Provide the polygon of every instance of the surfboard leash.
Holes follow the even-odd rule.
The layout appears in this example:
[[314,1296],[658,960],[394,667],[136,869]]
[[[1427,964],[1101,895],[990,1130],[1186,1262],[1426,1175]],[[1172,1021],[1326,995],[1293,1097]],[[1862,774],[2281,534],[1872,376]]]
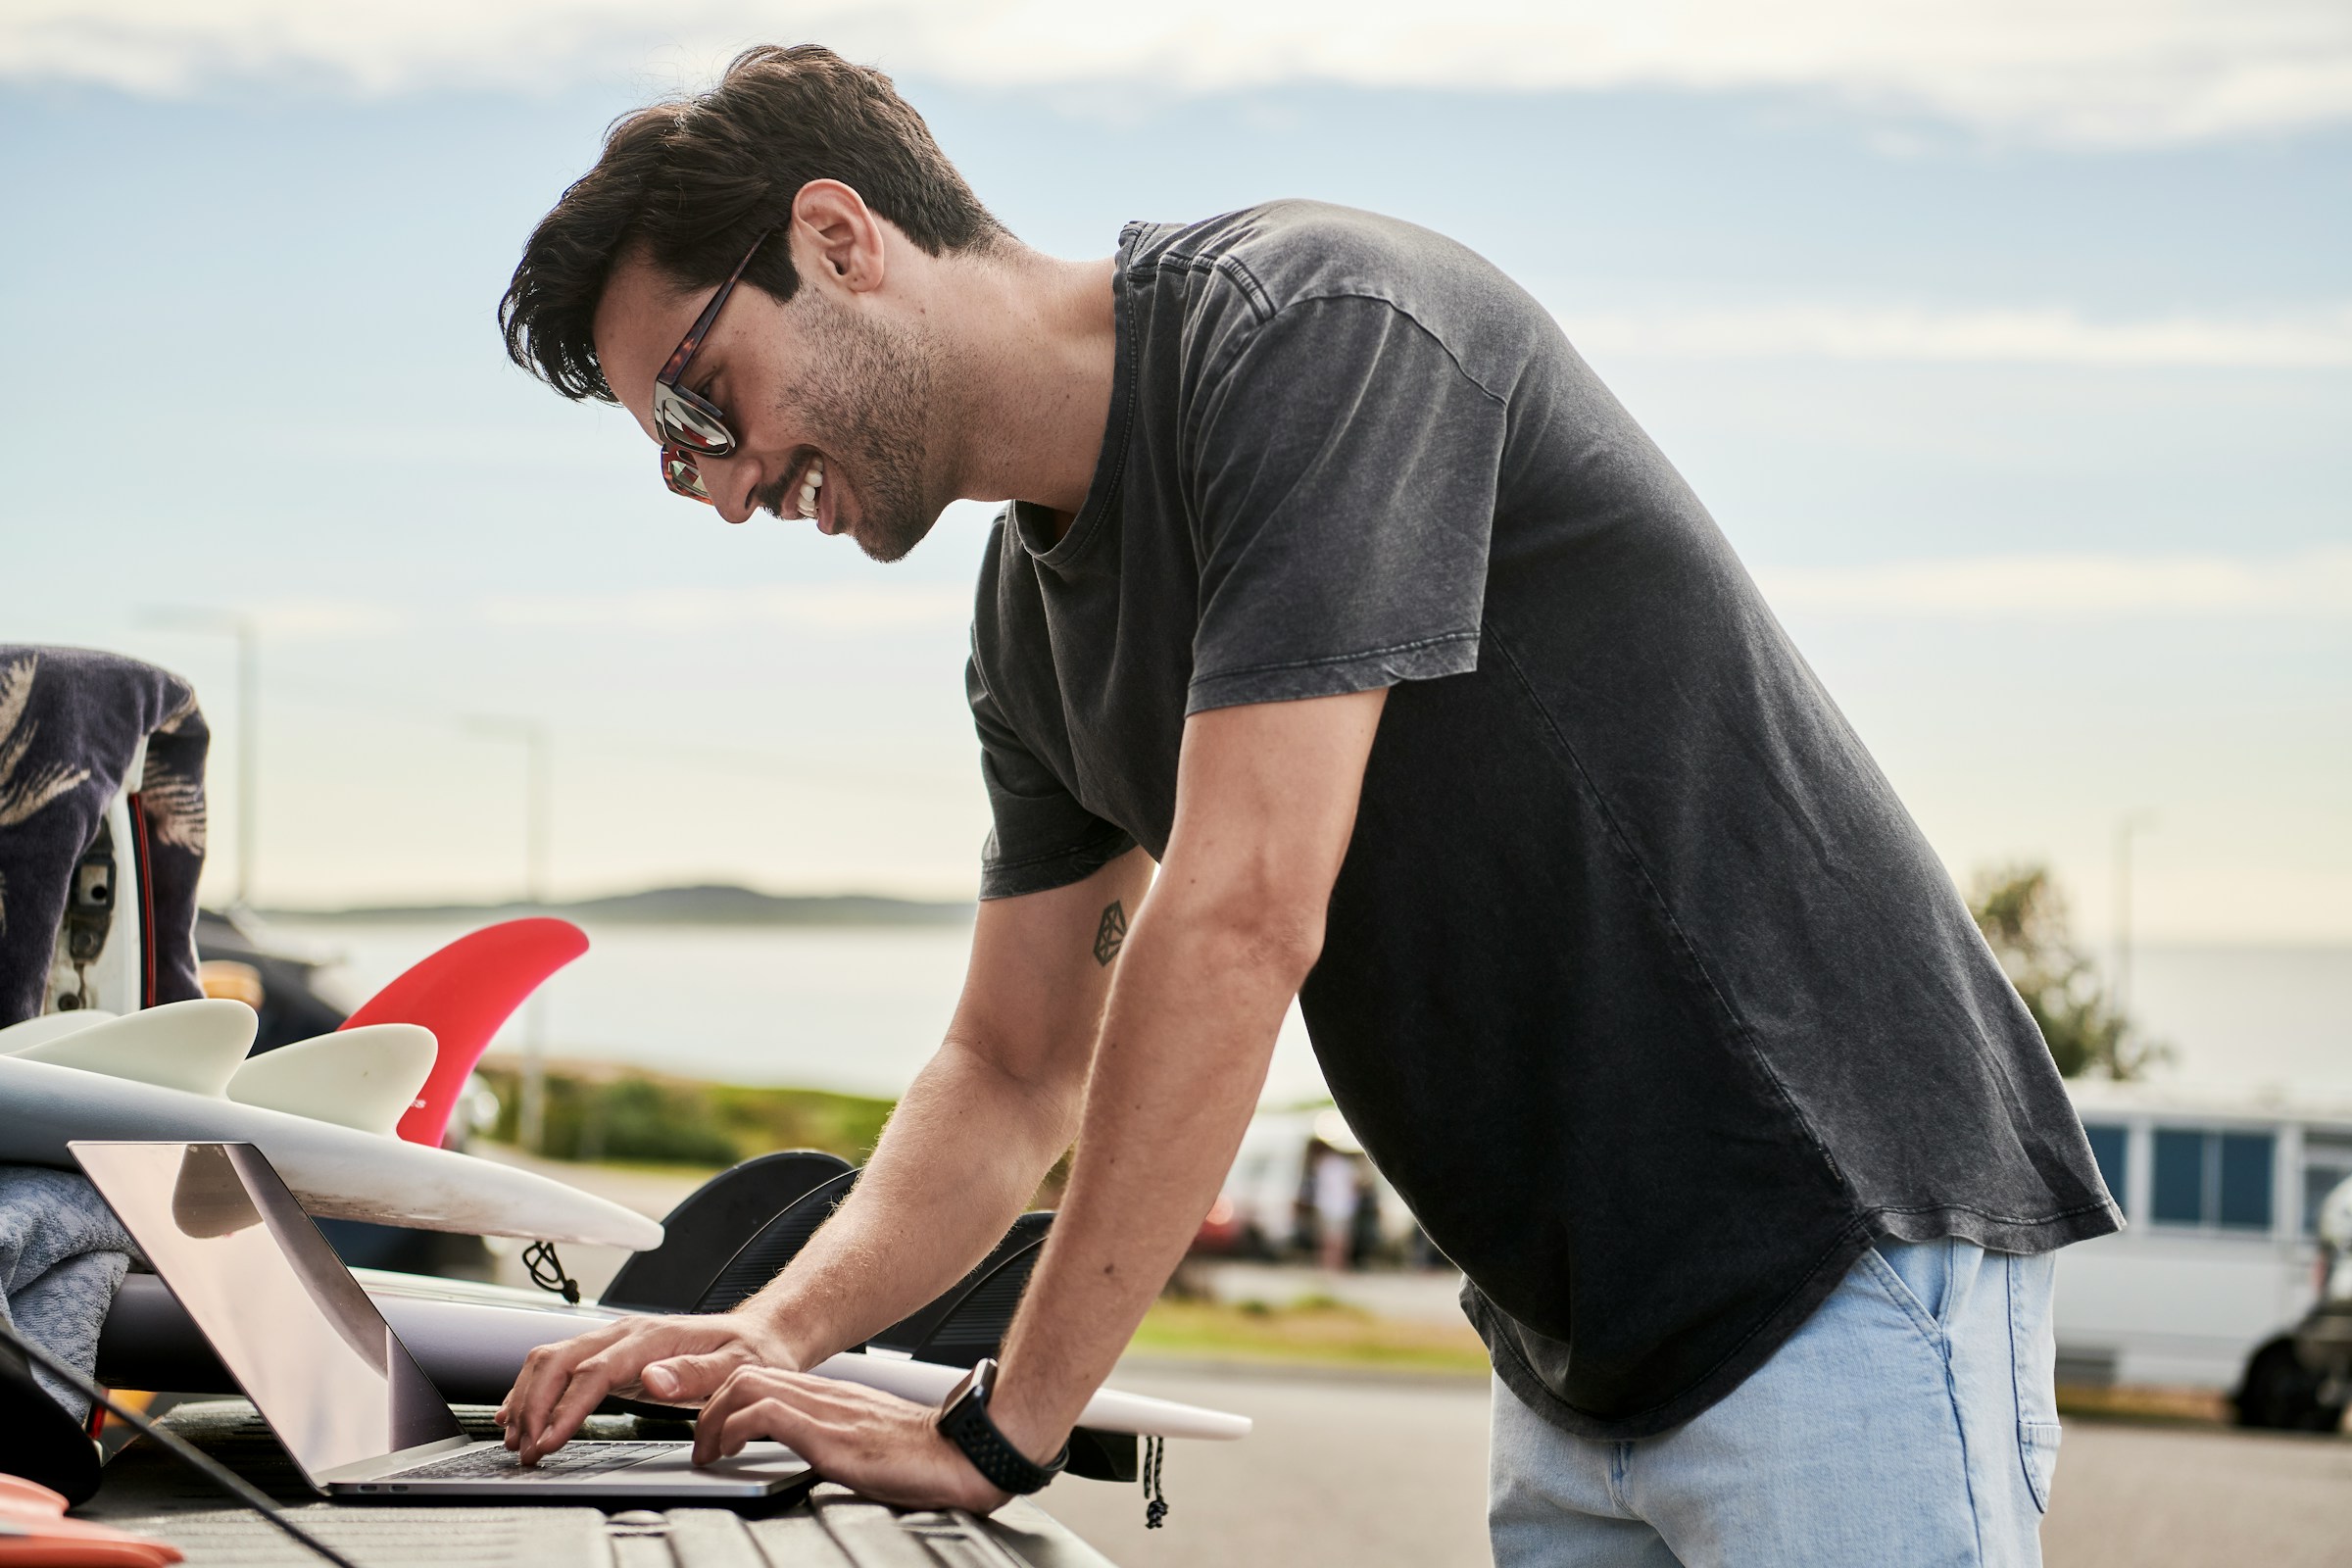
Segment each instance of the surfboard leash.
[[546,1292],[562,1295],[567,1304],[577,1305],[582,1298],[578,1282],[566,1273],[552,1242],[540,1239],[524,1249],[518,1256],[533,1283]]
[[25,1357],[71,1385],[101,1407],[158,1443],[163,1447],[300,1544],[339,1568],[360,1568],[353,1561],[298,1526],[261,1491],[172,1432],[153,1422],[143,1414],[114,1401],[102,1387],[19,1334],[5,1317],[0,1317],[0,1337]]
[[1161,1488],[1164,1453],[1164,1437],[1153,1435],[1145,1437],[1141,1473],[1142,1484],[1146,1496],[1146,1524],[1148,1529],[1161,1529],[1170,1509]]

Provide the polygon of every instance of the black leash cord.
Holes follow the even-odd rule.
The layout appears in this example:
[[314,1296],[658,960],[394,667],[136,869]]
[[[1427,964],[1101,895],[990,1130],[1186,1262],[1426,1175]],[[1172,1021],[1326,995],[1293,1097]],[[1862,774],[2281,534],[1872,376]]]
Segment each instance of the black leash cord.
[[4,1318],[0,1318],[0,1336],[27,1358],[72,1385],[102,1407],[144,1434],[299,1543],[339,1568],[359,1568],[351,1560],[314,1537],[283,1514],[262,1492],[176,1435],[113,1400],[104,1390],[76,1370],[22,1337]]
[[582,1298],[577,1281],[566,1274],[552,1242],[541,1240],[533,1243],[521,1252],[520,1259],[533,1283],[545,1291],[563,1296],[567,1304],[577,1305]]
[[1142,1484],[1147,1497],[1146,1520],[1148,1530],[1162,1528],[1169,1509],[1161,1488],[1164,1455],[1164,1437],[1149,1436],[1145,1440],[1142,1473]]

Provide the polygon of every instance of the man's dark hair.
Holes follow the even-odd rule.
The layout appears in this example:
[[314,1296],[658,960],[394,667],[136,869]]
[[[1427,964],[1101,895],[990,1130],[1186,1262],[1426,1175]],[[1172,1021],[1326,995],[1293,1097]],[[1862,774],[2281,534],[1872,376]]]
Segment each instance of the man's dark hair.
[[[615,262],[640,248],[683,293],[716,286],[761,234],[785,224],[800,188],[818,177],[840,180],[927,253],[984,249],[1009,237],[941,152],[922,120],[880,72],[852,64],[824,47],[765,45],[738,55],[715,86],[703,94],[654,105],[613,122],[596,167],[569,187],[531,234],[498,311],[510,358],[568,398],[614,400],[595,354],[590,328]],[[744,277],[780,301],[792,298],[799,281],[787,244],[762,245]]]

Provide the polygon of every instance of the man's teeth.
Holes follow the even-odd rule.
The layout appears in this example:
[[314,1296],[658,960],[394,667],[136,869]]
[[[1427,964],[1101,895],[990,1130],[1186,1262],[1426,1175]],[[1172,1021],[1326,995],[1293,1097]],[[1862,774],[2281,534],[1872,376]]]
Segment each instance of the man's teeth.
[[824,478],[822,458],[812,460],[800,492],[798,509],[801,515],[813,520],[817,515],[816,500]]

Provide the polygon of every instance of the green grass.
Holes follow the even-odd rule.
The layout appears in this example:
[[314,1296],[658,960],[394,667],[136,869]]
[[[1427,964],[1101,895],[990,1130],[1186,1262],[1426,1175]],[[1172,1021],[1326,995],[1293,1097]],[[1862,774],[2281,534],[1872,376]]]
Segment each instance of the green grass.
[[[718,1168],[777,1149],[816,1149],[860,1164],[869,1156],[895,1102],[816,1090],[721,1085],[629,1069],[552,1063],[546,1075],[545,1153],[553,1157],[605,1163]],[[502,1142],[516,1142],[521,1095],[518,1067],[511,1061],[485,1061],[478,1070],[500,1099],[500,1119],[491,1136]]]
[[1470,1327],[1384,1318],[1330,1298],[1310,1297],[1279,1307],[1260,1302],[1217,1303],[1165,1298],[1154,1303],[1132,1342],[1136,1351],[1183,1358],[1485,1376],[1489,1367],[1486,1352]]
[[2217,1391],[2127,1386],[2104,1387],[2061,1385],[2056,1390],[2058,1411],[2064,1416],[2164,1425],[2230,1425],[2232,1413],[2227,1396]]

